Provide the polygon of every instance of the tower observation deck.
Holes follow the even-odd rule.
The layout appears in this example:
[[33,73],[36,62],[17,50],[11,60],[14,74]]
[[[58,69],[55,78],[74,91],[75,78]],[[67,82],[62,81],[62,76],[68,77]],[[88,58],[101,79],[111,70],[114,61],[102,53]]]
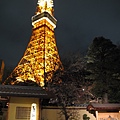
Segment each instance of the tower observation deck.
[[9,77],[5,80],[5,84],[15,84],[21,82],[25,82],[26,80],[30,80],[35,82],[39,84],[40,86],[44,86],[45,85],[45,81],[51,81],[53,74],[56,70],[61,69],[61,70],[63,69],[58,52],[57,48],[56,43],[55,37],[54,30],[56,27],[57,20],[54,18],[53,11],[54,11],[53,6],[53,0],[38,0],[36,12],[34,16],[32,18],[32,26],[33,26],[32,30],[32,34],[29,42],[25,52],[23,56],[18,64]]

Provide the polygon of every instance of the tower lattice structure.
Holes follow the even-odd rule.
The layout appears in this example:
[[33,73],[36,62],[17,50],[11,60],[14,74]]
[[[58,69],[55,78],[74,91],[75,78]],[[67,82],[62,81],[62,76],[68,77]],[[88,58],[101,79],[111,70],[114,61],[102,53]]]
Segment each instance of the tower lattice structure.
[[53,11],[54,11],[53,6],[53,0],[38,0],[36,13],[35,14],[32,18],[32,24],[33,26],[32,31],[32,35],[27,47],[27,48],[22,58],[16,67],[8,78],[9,79],[13,77],[14,75],[16,78],[17,79],[11,81],[11,84],[15,84],[17,82],[25,82],[26,80],[30,80],[35,82],[39,84],[40,86],[44,86],[45,82],[46,81],[50,81],[52,77],[54,72],[58,69],[63,69],[58,52],[56,44],[55,36],[54,31],[55,27],[56,29],[56,24],[57,20],[54,18]]

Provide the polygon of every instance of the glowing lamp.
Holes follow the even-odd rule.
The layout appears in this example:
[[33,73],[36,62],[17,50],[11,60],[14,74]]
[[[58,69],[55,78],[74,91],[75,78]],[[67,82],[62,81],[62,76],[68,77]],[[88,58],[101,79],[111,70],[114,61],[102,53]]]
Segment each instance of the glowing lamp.
[[31,107],[31,111],[30,120],[36,120],[36,103],[32,103]]

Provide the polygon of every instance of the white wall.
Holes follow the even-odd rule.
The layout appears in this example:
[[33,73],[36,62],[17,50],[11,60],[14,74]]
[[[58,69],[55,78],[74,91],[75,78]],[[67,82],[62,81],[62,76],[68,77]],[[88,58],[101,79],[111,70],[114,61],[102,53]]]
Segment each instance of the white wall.
[[[60,118],[60,114],[59,114],[61,110],[59,109],[61,108],[50,106],[52,107],[49,106],[47,107],[43,107],[42,112],[41,110],[42,114],[42,120],[65,120],[64,116],[63,114]],[[96,119],[92,114],[87,111],[86,112],[86,108],[76,107],[69,107],[69,110],[75,115],[73,116],[77,116],[73,119],[72,118],[69,120],[83,120],[83,115],[86,114],[87,114],[88,117],[90,117],[90,120],[96,120]]]
[[37,119],[35,120],[39,120],[39,99],[37,98],[29,98],[23,97],[25,98],[21,97],[11,97],[9,102],[8,111],[8,119],[6,120],[29,120],[27,119],[16,119],[15,115],[16,117],[16,107],[30,107],[31,109],[31,104],[34,103],[38,104],[37,105],[37,114],[36,112],[37,116]]

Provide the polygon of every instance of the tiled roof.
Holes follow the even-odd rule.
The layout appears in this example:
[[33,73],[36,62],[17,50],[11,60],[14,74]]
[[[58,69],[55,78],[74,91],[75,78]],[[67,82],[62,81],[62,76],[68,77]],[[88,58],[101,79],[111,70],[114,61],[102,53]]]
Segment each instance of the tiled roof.
[[0,96],[9,96],[24,97],[29,97],[44,98],[45,99],[50,98],[54,96],[53,93],[50,92],[45,90],[40,87],[29,86],[25,86],[11,85],[0,85]]
[[87,110],[120,110],[120,104],[108,104],[110,103],[106,104],[95,103],[91,103],[91,104],[87,106]]

